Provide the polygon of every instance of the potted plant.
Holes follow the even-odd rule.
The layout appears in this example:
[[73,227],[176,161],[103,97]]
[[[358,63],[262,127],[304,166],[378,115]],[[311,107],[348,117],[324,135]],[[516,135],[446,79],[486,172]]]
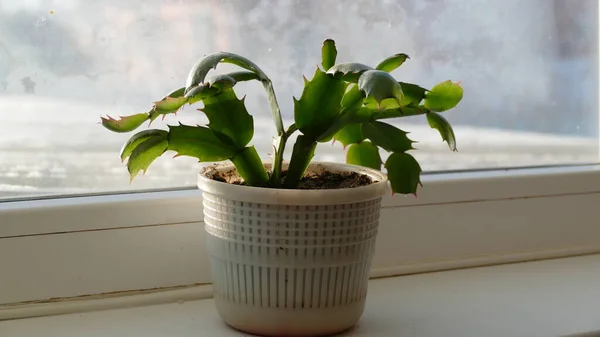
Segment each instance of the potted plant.
[[[420,164],[407,152],[414,149],[413,142],[404,131],[382,120],[424,114],[431,127],[437,129],[452,151],[456,150],[455,137],[450,125],[440,113],[456,106],[462,98],[463,90],[457,83],[445,81],[428,90],[418,85],[395,80],[390,74],[410,57],[402,53],[387,58],[373,68],[359,63],[335,63],[337,53],[334,40],[324,40],[321,52],[321,63],[310,80],[304,78],[304,89],[299,99],[294,99],[294,124],[284,127],[271,80],[256,64],[244,57],[225,52],[208,55],[192,67],[185,86],[175,90],[154,104],[149,112],[114,119],[110,117],[102,118],[103,127],[116,132],[131,132],[145,122],[176,112],[186,104],[203,103],[201,110],[209,120],[208,125],[168,125],[168,129],[148,129],[133,135],[120,151],[132,179],[141,171],[145,172],[154,160],[166,152],[195,157],[201,162],[226,162],[205,167],[200,171],[198,185],[203,192],[203,208],[208,250],[210,254],[216,307],[225,322],[236,329],[255,334],[273,336],[312,336],[332,334],[351,328],[358,321],[364,309],[370,266],[376,239],[381,199],[391,185],[391,193],[416,194],[421,172]],[[253,137],[253,118],[233,88],[238,81],[260,81],[266,91],[276,130],[274,158],[264,162],[250,143]],[[311,162],[317,145],[334,139],[347,147],[347,164]],[[241,71],[206,77],[220,62],[241,66]],[[284,162],[284,151],[287,140],[298,132],[289,162]],[[379,150],[390,153],[384,164]]]

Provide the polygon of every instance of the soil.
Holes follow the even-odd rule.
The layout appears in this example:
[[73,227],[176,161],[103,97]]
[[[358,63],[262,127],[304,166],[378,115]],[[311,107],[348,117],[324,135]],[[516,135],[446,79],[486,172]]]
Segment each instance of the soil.
[[[366,175],[354,172],[343,173],[331,172],[326,171],[319,174],[305,176],[300,182],[297,189],[309,190],[330,189],[351,188],[369,185],[376,182]],[[222,173],[216,172],[211,172],[210,178],[214,180],[234,184],[244,185],[245,183],[231,178],[236,176],[235,171],[231,171]],[[285,180],[285,170],[282,174]]]
[[350,188],[364,186],[372,184],[374,181],[369,176],[355,172],[341,173],[326,172],[317,175],[304,177],[300,182],[298,189],[307,189],[311,190],[324,189],[329,189]]

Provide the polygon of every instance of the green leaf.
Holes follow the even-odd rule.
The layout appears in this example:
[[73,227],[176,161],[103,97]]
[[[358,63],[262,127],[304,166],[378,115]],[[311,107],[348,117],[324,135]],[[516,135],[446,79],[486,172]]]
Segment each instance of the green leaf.
[[368,108],[374,110],[383,110],[396,109],[400,107],[396,98],[388,98],[384,99],[380,102],[377,102],[375,98],[373,97],[366,97],[364,100],[364,105]]
[[365,94],[361,91],[359,90],[357,85],[356,84],[352,84],[346,91],[342,99],[342,107],[347,109],[353,107],[362,105],[362,102],[365,97]]
[[254,146],[244,148],[240,151],[231,159],[241,177],[243,178],[247,185],[261,187],[268,186],[269,178],[263,163]]
[[217,95],[221,91],[215,87],[210,87],[208,83],[205,84],[201,84],[197,86],[192,87],[185,95],[188,99],[188,104],[192,104],[202,100],[205,98],[210,97]]
[[365,106],[371,109],[382,109],[380,110],[396,109],[400,107],[404,107],[408,106],[417,107],[418,105],[423,99],[427,90],[417,85],[409,83],[399,82],[400,86],[402,89],[403,97],[399,103],[396,98],[387,98],[378,103],[374,97],[369,97],[364,100]]
[[189,126],[181,124],[177,126],[169,125],[168,142],[168,149],[176,152],[178,156],[189,156],[198,158],[200,162],[213,162],[226,160],[232,158],[235,154],[235,149],[229,145],[221,141],[209,128],[202,126]]
[[361,75],[358,81],[358,86],[359,90],[363,91],[367,97],[373,97],[379,105],[384,99],[390,98],[394,98],[400,105],[404,96],[400,85],[389,73],[379,70],[368,70]]
[[334,135],[334,139],[342,143],[344,147],[348,146],[350,144],[355,143],[359,143],[365,139],[362,132],[362,123],[354,123],[346,126],[341,130]]
[[172,113],[178,110],[186,103],[188,99],[184,95],[184,88],[180,88],[175,90],[159,101],[154,102],[154,107],[157,112],[161,114]]
[[449,147],[453,151],[457,151],[455,135],[453,130],[450,124],[442,115],[435,112],[428,112],[426,115],[429,124],[431,128],[438,130],[443,140],[446,141]]
[[239,100],[232,89],[227,89],[220,94],[215,96],[204,98],[204,108],[199,109],[205,113],[209,120],[208,126],[215,134],[219,138],[228,144],[232,145],[235,149],[239,150],[245,147],[251,140],[253,136],[254,129],[252,116],[248,112],[244,103],[244,99]]
[[343,81],[327,75],[317,67],[315,74],[311,80],[305,82],[305,87],[299,100],[294,99],[294,112],[295,124],[302,133],[306,135],[310,135],[313,139],[317,136],[321,135],[331,124],[339,114],[342,108],[341,101],[346,89],[346,85]]
[[420,179],[421,167],[414,157],[406,153],[392,153],[386,161],[385,166],[392,189],[393,193],[410,194],[416,194],[418,185],[421,184]]
[[145,130],[137,133],[130,138],[124,145],[121,150],[120,156],[122,161],[129,157],[134,149],[147,139],[156,137],[161,138],[167,138],[168,132],[164,130],[152,129],[148,130]]
[[400,104],[402,107],[407,106],[417,106],[425,97],[427,89],[421,87],[415,84],[402,82],[399,82],[403,92],[404,97]]
[[135,115],[125,116],[120,116],[118,120],[110,116],[105,117],[101,117],[101,124],[107,129],[114,132],[122,133],[129,132],[134,130],[138,127],[144,122],[149,119],[149,113],[140,113]]
[[154,136],[145,140],[133,149],[127,163],[127,167],[130,174],[130,181],[132,181],[142,170],[145,175],[147,169],[153,161],[164,153],[168,146],[168,141],[166,137],[162,136]]
[[337,78],[345,81],[350,82],[356,83],[361,75],[366,71],[374,69],[367,65],[362,64],[358,63],[341,63],[335,65],[327,70],[327,74],[332,75]]
[[408,133],[392,125],[378,121],[374,121],[369,123],[364,123],[362,126],[362,132],[364,136],[372,141],[376,145],[389,152],[404,152],[413,149],[412,145],[414,142],[407,137]]
[[381,70],[387,72],[391,72],[396,69],[403,64],[406,60],[411,58],[408,55],[401,53],[389,57],[385,59],[376,66],[376,70]]
[[369,141],[365,141],[360,143],[351,145],[348,150],[346,158],[346,163],[351,164],[358,165],[375,169],[381,170],[382,161],[380,156],[378,147],[370,142]]
[[454,83],[449,80],[438,84],[425,94],[424,103],[425,107],[433,111],[442,112],[453,108],[462,100],[463,94],[463,90],[458,83]]
[[337,51],[334,40],[330,39],[328,39],[324,41],[321,51],[322,57],[322,65],[325,71],[326,71],[332,67],[335,63],[335,62],[337,55]]

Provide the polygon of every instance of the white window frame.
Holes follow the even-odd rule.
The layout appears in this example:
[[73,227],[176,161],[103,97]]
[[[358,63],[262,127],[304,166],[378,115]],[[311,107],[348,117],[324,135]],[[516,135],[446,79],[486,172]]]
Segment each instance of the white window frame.
[[[204,248],[201,192],[195,189],[169,191],[70,197],[0,203],[0,305],[107,293],[178,287],[211,283],[207,252]],[[373,278],[475,266],[596,253],[600,252],[600,222],[597,218],[600,201],[600,165],[512,169],[452,173],[426,174],[418,198],[399,195],[385,196],[372,271]]]

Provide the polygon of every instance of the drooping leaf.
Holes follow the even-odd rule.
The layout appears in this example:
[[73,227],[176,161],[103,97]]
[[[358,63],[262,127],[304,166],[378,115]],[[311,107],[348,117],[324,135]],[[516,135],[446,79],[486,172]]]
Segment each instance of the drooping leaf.
[[155,137],[162,138],[167,138],[168,132],[164,130],[152,129],[144,130],[133,135],[123,146],[121,150],[120,156],[122,161],[129,157],[134,149],[147,139]]
[[317,67],[315,74],[311,80],[306,82],[301,96],[299,100],[294,99],[294,112],[295,124],[301,132],[314,138],[322,134],[330,125],[335,119],[341,111],[341,101],[346,89],[346,84],[341,80],[327,75]]
[[344,80],[344,81],[356,83],[361,75],[366,71],[374,69],[367,65],[362,64],[358,63],[341,63],[333,66],[327,70],[327,74],[332,75],[337,78]]
[[389,152],[404,152],[413,149],[412,145],[414,142],[406,136],[408,133],[392,125],[377,121],[362,124],[362,134],[376,145]]
[[359,90],[363,91],[367,97],[373,97],[378,104],[388,98],[394,98],[400,105],[404,96],[400,85],[389,73],[379,70],[368,70],[361,75],[358,81],[358,86]]
[[381,170],[382,161],[380,156],[378,147],[369,141],[365,141],[360,143],[351,145],[348,150],[346,158],[346,162],[349,164],[353,164],[371,168]]
[[145,174],[147,169],[155,159],[162,155],[166,150],[168,146],[168,141],[166,137],[160,136],[154,136],[145,140],[133,149],[127,163],[128,172],[130,173],[130,180],[132,181],[139,173],[141,171]]
[[450,124],[441,114],[431,111],[426,114],[428,122],[431,128],[438,130],[443,140],[446,141],[449,147],[453,151],[457,151],[455,134]]
[[253,72],[247,71],[236,71],[238,72],[233,72],[222,74],[217,75],[209,77],[205,84],[208,83],[208,87],[215,87],[221,90],[232,88],[238,82],[256,80],[260,80],[259,75]]
[[256,74],[262,83],[267,96],[278,135],[280,136],[285,132],[280,110],[271,81],[260,67],[250,60],[242,56],[233,53],[225,52],[218,52],[207,56],[195,64],[190,71],[187,78],[185,90],[186,97],[190,97],[193,91],[201,91],[205,89],[200,88],[204,83],[205,77],[211,69],[215,69],[220,62],[233,64],[250,71]]
[[216,69],[217,65],[221,62],[234,64],[257,74],[261,80],[267,78],[266,74],[252,61],[242,56],[227,52],[217,52],[219,53],[214,53],[207,56],[195,64],[190,71],[187,78],[185,90],[186,93],[193,87],[204,83],[206,76],[211,69]]
[[105,117],[101,117],[101,124],[107,129],[114,132],[123,133],[132,131],[139,127],[144,122],[149,119],[149,113],[140,113],[135,115],[125,116],[120,116],[118,120],[110,116]]
[[197,158],[201,162],[213,162],[226,160],[232,158],[235,154],[235,149],[222,141],[208,128],[203,126],[189,126],[181,124],[177,126],[169,125],[168,142],[168,149],[176,152],[178,156],[188,156]]
[[426,92],[424,102],[425,107],[433,111],[442,112],[453,108],[462,100],[463,94],[463,89],[458,83],[454,83],[449,80],[448,81],[442,82],[433,87],[430,91]]
[[406,60],[411,58],[408,55],[401,53],[394,55],[387,58],[380,62],[376,67],[377,70],[381,70],[387,72],[391,72],[401,66]]
[[392,153],[385,162],[385,166],[392,189],[393,193],[410,194],[416,194],[417,188],[420,183],[420,179],[421,167],[414,157],[407,153]]
[[334,139],[342,143],[344,147],[354,143],[359,143],[365,139],[362,132],[362,123],[353,123],[346,126],[341,130],[334,135]]
[[243,178],[247,185],[261,187],[268,186],[269,178],[263,163],[254,146],[247,147],[236,153],[234,157],[231,159],[241,177]]
[[280,110],[272,83],[270,80],[263,80],[262,82],[264,90],[265,90],[269,104],[271,110],[274,123],[277,131],[277,135],[280,136],[284,135],[285,130],[283,125],[283,121]]
[[224,90],[229,89],[234,87],[237,82],[235,79],[227,74],[221,74],[210,77],[207,82],[210,87],[215,87],[220,90]]
[[254,129],[253,118],[248,112],[244,103],[244,99],[238,99],[235,93],[232,89],[228,89],[217,95],[209,97],[203,99],[204,108],[200,109],[208,118],[209,122],[208,126],[220,140],[232,146],[237,150],[241,150],[249,143],[253,136]]
[[351,84],[345,93],[342,99],[342,107],[344,108],[359,107],[362,103],[363,99],[365,98],[365,94],[360,90],[356,84]]
[[323,42],[322,50],[321,48],[322,60],[322,65],[325,71],[329,70],[335,63],[337,56],[337,51],[334,40],[330,39],[328,39]]

